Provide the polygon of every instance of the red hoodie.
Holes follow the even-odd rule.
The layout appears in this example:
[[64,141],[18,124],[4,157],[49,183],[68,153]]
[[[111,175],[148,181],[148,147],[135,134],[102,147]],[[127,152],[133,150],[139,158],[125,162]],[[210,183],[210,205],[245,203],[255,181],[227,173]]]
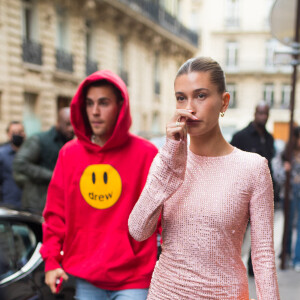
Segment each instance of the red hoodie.
[[[158,150],[149,142],[128,132],[131,122],[128,93],[125,85],[121,79],[110,71],[97,71],[85,79],[80,85],[71,103],[71,119],[77,139],[69,142],[62,148],[49,186],[47,200],[44,213],[42,257],[45,261],[45,270],[47,271],[61,267],[68,273],[86,280],[99,288],[111,290],[119,290],[133,288],[148,288],[156,260],[156,234],[143,242],[137,242],[130,235],[128,231],[128,218],[144,186],[150,166]],[[104,79],[114,84],[121,92],[124,100],[114,131],[112,135],[102,148],[91,142],[91,129],[87,121],[85,110],[84,88],[91,83]],[[60,254],[62,249],[64,254]]]

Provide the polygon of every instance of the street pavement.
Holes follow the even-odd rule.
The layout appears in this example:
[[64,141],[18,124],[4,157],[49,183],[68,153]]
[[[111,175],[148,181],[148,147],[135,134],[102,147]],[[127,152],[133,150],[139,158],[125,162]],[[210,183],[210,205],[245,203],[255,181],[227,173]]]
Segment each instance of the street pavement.
[[[282,210],[276,209],[274,217],[274,243],[276,259],[277,272],[279,288],[280,296],[280,300],[300,300],[300,273],[295,272],[291,267],[281,271],[280,264],[281,262],[279,258],[281,251],[283,233],[284,225],[284,214]],[[246,234],[243,245],[242,252],[242,258],[246,266],[250,247],[250,232],[248,227]],[[255,282],[254,277],[249,277],[249,287],[250,299],[257,299],[256,295]],[[295,241],[295,231],[293,234],[293,241]]]

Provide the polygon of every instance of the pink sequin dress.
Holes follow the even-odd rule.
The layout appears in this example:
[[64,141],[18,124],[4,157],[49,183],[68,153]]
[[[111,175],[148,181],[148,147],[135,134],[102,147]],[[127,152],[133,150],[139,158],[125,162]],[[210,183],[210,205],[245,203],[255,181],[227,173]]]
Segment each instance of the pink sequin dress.
[[159,216],[162,212],[162,252],[154,271],[147,300],[206,299],[249,300],[248,283],[246,269],[241,259],[241,250],[244,234],[250,216],[251,228],[251,240],[252,256],[258,300],[278,300],[279,296],[273,242],[273,194],[271,178],[266,160],[257,154],[241,151],[236,148],[228,155],[217,157],[206,157],[193,154],[187,147],[186,142],[168,140],[154,160],[144,189],[129,218],[129,231],[136,240],[145,240],[155,232]]

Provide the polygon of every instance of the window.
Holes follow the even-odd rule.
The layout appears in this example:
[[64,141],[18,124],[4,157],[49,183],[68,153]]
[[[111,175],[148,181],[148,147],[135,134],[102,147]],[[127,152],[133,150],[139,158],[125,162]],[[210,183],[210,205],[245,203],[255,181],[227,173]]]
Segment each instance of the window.
[[92,25],[91,21],[87,20],[86,23],[86,55],[88,58],[92,58],[93,56],[93,52],[92,54],[93,48],[92,29]]
[[29,136],[35,133],[40,132],[41,128],[41,123],[39,118],[37,114],[37,95],[33,93],[27,93],[27,91],[24,95],[24,104],[23,117],[25,130],[28,136]]
[[237,104],[236,101],[236,85],[233,83],[228,83],[227,86],[227,91],[230,95],[229,109],[230,108],[235,108]]
[[265,63],[266,67],[274,67],[274,53],[276,46],[277,42],[273,39],[266,41],[266,52]]
[[287,84],[283,84],[285,85],[282,85],[281,94],[281,107],[284,108],[289,108],[290,104],[291,91],[292,89],[291,85]]
[[36,237],[33,231],[25,224],[17,223],[13,224],[6,221],[1,220],[0,227],[0,247],[1,255],[3,255],[3,261],[6,265],[1,268],[0,279],[3,279],[20,270],[29,260],[35,249],[37,242]]
[[68,16],[66,8],[57,5],[56,10],[56,42],[55,40],[56,46],[56,68],[64,71],[73,72],[73,57],[71,53],[69,53],[70,48],[69,33],[69,27]]
[[153,72],[154,80],[154,90],[155,94],[159,95],[160,93],[160,54],[157,50],[154,55],[154,74]]
[[229,41],[231,42],[227,42],[226,47],[226,66],[229,68],[233,68],[237,67],[237,62],[238,50],[238,46],[237,42]]
[[69,39],[68,16],[67,11],[65,8],[58,6],[56,9],[57,20],[57,24],[56,28],[57,32],[56,37],[56,65],[57,69],[70,72],[73,72],[73,57],[71,53],[69,53],[69,49],[70,47],[69,43]]
[[22,30],[23,40],[22,47],[23,51],[22,56],[24,62],[40,65],[42,64],[42,46],[38,42],[38,34],[37,29],[38,31],[37,13],[36,2],[33,0],[23,0],[22,19]]
[[128,72],[126,71],[125,62],[125,40],[124,36],[119,36],[119,45],[118,60],[118,64],[119,74],[121,78],[122,78],[126,85],[128,85]]
[[239,1],[237,0],[226,0],[226,5],[225,22],[225,26],[228,27],[235,27],[239,26]]
[[23,26],[23,38],[26,40],[31,40],[29,41],[37,40],[37,34],[38,36],[37,28],[38,30],[37,18],[37,14],[36,5],[35,1],[31,0],[23,0],[23,10],[22,14]]
[[263,99],[268,103],[270,107],[273,107],[274,103],[274,85],[271,83],[267,83],[266,85],[265,83],[264,90],[264,95]]
[[85,38],[86,46],[86,74],[87,76],[98,70],[98,63],[93,59],[94,55],[94,51],[95,47],[94,46],[94,42],[93,25],[91,21],[87,20],[86,23],[86,34]]
[[160,0],[160,3],[162,7],[164,7],[165,10],[173,16],[177,17],[179,12],[179,8],[180,2],[179,0]]
[[57,26],[56,43],[56,47],[59,49],[67,51],[69,47],[68,42],[69,42],[68,29],[68,20],[67,11],[65,8],[61,7],[57,7],[56,11],[57,19]]

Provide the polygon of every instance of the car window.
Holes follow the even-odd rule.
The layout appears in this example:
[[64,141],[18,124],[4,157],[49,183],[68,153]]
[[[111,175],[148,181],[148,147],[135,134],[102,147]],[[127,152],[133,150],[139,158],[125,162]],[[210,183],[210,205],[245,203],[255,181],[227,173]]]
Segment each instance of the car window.
[[27,263],[31,256],[36,246],[37,241],[33,232],[26,224],[16,223],[11,223],[7,221],[0,221],[0,261],[1,265],[0,270],[0,280],[7,277],[20,269]]

